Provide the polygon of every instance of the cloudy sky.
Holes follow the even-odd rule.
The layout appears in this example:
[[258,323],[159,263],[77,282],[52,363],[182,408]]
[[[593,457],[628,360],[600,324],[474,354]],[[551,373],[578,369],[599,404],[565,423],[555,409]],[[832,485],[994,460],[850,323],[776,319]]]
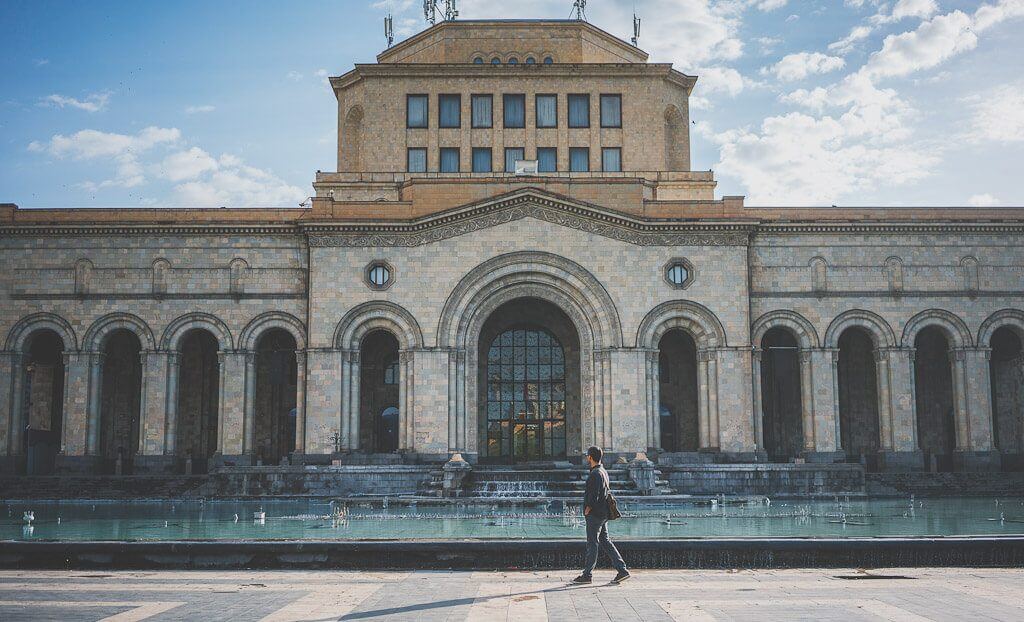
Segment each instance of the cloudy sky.
[[[264,0],[145,2],[5,0],[0,5],[0,200],[27,207],[236,206],[295,206],[310,194],[314,170],[334,170],[335,102],[325,79],[372,60],[383,45],[382,16],[393,12],[400,40],[424,28],[419,0],[307,0],[292,3]],[[747,195],[749,205],[1024,205],[1024,20],[1024,0],[589,0],[588,21],[628,39],[634,9],[643,20],[640,44],[656,60],[699,78],[691,104],[694,168],[716,170],[719,194]],[[569,17],[572,0],[460,0],[461,18]]]

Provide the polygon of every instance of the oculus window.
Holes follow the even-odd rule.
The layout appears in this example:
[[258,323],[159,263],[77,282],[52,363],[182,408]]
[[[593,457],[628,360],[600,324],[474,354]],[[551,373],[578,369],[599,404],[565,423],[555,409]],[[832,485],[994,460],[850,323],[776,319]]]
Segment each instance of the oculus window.
[[364,277],[366,284],[372,289],[384,290],[391,286],[394,280],[394,271],[389,263],[383,261],[376,261],[365,267]]
[[428,127],[428,95],[407,95],[407,128],[424,128]]

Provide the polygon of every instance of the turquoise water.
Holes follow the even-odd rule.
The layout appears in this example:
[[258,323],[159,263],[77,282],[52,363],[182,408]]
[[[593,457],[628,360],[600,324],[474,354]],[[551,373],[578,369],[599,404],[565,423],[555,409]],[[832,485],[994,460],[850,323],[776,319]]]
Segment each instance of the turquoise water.
[[[0,503],[0,540],[102,540],[133,541],[164,540],[370,539],[471,538],[584,538],[584,530],[578,506],[564,506],[559,502],[538,506],[503,506],[484,504],[419,505],[370,503],[329,504],[318,501],[272,500],[264,501],[112,502],[94,501],[40,502],[29,501]],[[1024,498],[956,498],[907,500],[898,499],[766,502],[762,500],[720,504],[670,502],[623,503],[624,518],[611,524],[611,534],[616,538],[749,537],[817,536],[822,537],[994,535],[1024,535]],[[33,529],[26,529],[23,512],[34,511]],[[265,521],[253,520],[254,511],[264,510]]]

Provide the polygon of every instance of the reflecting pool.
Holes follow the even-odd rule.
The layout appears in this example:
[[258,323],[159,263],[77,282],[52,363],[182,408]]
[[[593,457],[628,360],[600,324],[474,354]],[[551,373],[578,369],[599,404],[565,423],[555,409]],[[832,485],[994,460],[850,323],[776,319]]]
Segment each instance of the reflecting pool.
[[[584,528],[579,506],[556,501],[518,506],[482,503],[370,502],[303,500],[226,501],[132,501],[0,502],[0,540],[204,540],[333,539],[584,538]],[[748,537],[820,536],[827,537],[987,535],[1024,534],[1024,498],[835,499],[828,501],[772,501],[762,497],[738,501],[708,502],[621,502],[624,517],[610,526],[615,538]],[[30,528],[26,512],[33,516]]]

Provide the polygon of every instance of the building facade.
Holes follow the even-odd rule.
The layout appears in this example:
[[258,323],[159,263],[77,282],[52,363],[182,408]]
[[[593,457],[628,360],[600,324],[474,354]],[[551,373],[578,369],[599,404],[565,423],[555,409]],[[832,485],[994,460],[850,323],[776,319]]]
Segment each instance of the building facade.
[[647,452],[661,462],[859,462],[878,470],[1020,469],[1024,447],[1024,213],[1016,209],[878,208],[835,209],[746,207],[741,196],[715,198],[713,173],[690,170],[688,98],[697,81],[583,21],[472,21],[440,23],[331,80],[338,102],[338,171],[317,173],[311,207],[299,209],[148,209],[32,210],[0,205],[0,404],[0,465],[12,472],[196,472],[215,466],[341,461],[355,463],[444,461],[455,451],[478,462],[515,463],[575,459],[592,443],[616,456]]

